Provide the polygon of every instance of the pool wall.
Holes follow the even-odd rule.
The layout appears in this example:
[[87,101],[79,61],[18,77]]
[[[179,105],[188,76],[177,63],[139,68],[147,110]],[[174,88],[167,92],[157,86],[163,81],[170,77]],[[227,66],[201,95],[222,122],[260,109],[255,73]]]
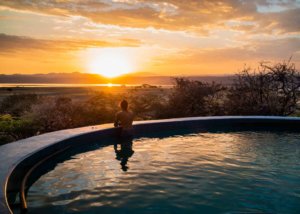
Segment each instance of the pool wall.
[[[82,145],[86,143],[99,142],[109,141],[116,137],[118,129],[112,127],[112,124],[103,124],[105,125],[92,126],[80,128],[64,130],[44,134],[0,146],[0,186],[0,214],[12,213],[9,204],[13,203],[20,189],[21,182],[25,174],[34,164],[55,152],[70,146]],[[218,117],[202,117],[184,118],[160,120],[144,121],[139,121],[134,123],[135,137],[154,137],[161,136],[161,132],[167,136],[175,131],[179,134],[190,132],[216,132],[255,130],[271,131],[272,130],[285,131],[300,132],[300,118],[292,117],[246,116],[222,116]]]

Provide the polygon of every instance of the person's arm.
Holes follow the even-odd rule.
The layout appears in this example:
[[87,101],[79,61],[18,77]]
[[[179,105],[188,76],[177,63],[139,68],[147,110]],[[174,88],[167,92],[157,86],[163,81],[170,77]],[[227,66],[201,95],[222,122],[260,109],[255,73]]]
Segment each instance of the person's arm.
[[118,127],[119,125],[119,116],[118,112],[115,116],[114,127]]

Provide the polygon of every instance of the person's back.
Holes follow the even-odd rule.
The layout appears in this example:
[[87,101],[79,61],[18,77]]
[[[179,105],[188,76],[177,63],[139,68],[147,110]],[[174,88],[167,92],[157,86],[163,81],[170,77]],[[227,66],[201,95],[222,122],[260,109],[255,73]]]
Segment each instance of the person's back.
[[133,118],[133,113],[130,113],[132,112],[121,110],[123,111],[118,112],[116,115],[116,119],[117,125],[114,126],[119,126],[123,128],[124,129],[130,129],[132,128]]

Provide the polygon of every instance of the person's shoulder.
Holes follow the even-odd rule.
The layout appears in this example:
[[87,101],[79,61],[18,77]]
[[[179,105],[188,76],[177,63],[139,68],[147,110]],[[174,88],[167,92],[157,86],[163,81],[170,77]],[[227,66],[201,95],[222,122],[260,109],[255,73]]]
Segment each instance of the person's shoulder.
[[128,114],[133,117],[134,115],[134,113],[130,111],[128,111]]
[[118,116],[122,114],[122,111],[120,111],[116,113],[116,116]]

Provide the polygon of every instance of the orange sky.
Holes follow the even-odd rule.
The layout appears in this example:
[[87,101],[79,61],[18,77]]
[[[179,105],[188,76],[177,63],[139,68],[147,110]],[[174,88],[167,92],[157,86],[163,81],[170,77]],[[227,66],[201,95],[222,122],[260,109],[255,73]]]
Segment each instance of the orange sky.
[[275,62],[286,60],[292,55],[298,69],[300,64],[300,0],[226,0],[222,1],[200,0],[183,1],[179,0],[79,0],[75,1],[67,0],[0,0],[0,74],[23,73],[78,72],[96,73],[112,76],[130,72],[148,72],[163,75],[205,75],[232,74],[243,68],[245,64],[255,66],[261,61]]

